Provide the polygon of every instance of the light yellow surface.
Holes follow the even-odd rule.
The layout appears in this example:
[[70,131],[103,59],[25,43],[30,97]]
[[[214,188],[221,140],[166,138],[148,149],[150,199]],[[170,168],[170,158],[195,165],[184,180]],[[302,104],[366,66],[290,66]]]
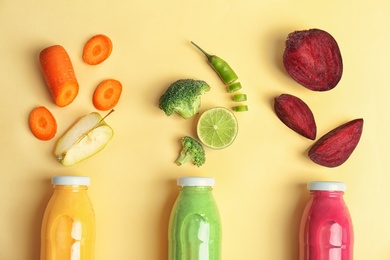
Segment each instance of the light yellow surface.
[[[22,260],[39,259],[40,227],[44,210],[51,194],[50,178],[54,175],[90,175],[92,182],[89,193],[94,205],[97,221],[97,237],[96,260],[119,259],[163,260],[167,258],[167,229],[170,210],[177,195],[176,178],[183,175],[211,176],[216,178],[215,194],[223,221],[223,260],[255,259],[289,260],[298,258],[297,241],[300,217],[307,199],[306,182],[312,180],[344,180],[348,185],[346,197],[355,226],[355,260],[383,260],[390,259],[390,225],[388,153],[390,124],[389,115],[389,89],[390,3],[384,0],[360,1],[215,0],[119,1],[68,0],[24,1],[4,0],[0,2],[1,135],[0,244],[0,260]],[[204,79],[213,89],[203,96],[201,111],[214,106],[232,107],[231,96],[200,53],[189,43],[193,40],[206,50],[227,60],[237,73],[248,97],[249,113],[236,113],[241,131],[232,146],[218,151],[207,149],[207,163],[199,168],[189,164],[179,167],[173,163],[181,149],[179,139],[185,135],[195,135],[196,118],[185,120],[175,115],[168,118],[158,107],[158,99],[169,84],[180,78]],[[294,94],[304,100],[312,109],[317,121],[318,137],[346,121],[360,117],[366,120],[361,141],[349,160],[339,167],[331,169],[316,165],[305,155],[313,142],[294,133],[279,121],[273,111],[273,98],[282,93]],[[284,71],[282,60],[285,39],[289,31],[317,28],[330,32],[339,43],[344,63],[343,77],[335,89],[322,93],[312,92],[294,82]],[[123,94],[115,112],[106,120],[115,130],[115,137],[101,153],[77,165],[67,168],[58,163],[52,154],[56,141],[76,119],[95,110],[90,99],[97,84],[105,78],[114,78],[123,82]],[[45,86],[38,62],[38,54],[44,48],[54,44],[63,44],[71,57],[80,85],[80,92],[74,103],[64,109],[55,106]],[[58,121],[58,133],[53,141],[37,141],[28,128],[28,116],[33,107],[43,105],[50,109]],[[87,66],[81,59],[83,45],[93,34],[108,34],[114,45],[111,57],[99,66]]]

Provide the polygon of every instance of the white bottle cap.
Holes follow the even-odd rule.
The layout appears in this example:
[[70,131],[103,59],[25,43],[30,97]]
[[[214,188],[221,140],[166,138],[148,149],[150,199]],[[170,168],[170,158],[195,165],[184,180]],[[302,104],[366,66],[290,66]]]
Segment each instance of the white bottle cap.
[[346,185],[344,182],[326,181],[312,181],[307,184],[307,189],[310,190],[314,190],[333,191],[343,191],[343,193],[346,189]]
[[214,186],[215,184],[215,179],[210,177],[180,177],[179,179],[178,177],[177,184],[179,186]]
[[83,186],[89,186],[90,184],[90,178],[87,176],[54,176],[52,179],[52,184],[55,185],[64,185]]

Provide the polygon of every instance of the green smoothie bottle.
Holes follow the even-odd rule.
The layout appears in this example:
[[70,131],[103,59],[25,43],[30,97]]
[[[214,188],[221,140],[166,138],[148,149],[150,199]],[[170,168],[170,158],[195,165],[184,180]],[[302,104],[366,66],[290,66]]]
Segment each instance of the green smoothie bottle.
[[177,180],[180,191],[171,213],[169,225],[168,240],[169,238],[169,255],[168,260],[221,260],[221,224],[219,212],[216,203],[212,194],[212,188],[216,182],[213,178],[205,177],[182,177]]

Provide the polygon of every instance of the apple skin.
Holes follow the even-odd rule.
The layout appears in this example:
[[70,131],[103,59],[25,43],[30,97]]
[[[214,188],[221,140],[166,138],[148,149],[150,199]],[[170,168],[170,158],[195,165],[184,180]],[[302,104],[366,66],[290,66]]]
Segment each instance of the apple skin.
[[94,112],[80,118],[58,141],[54,152],[58,161],[62,163],[65,166],[70,166],[78,163],[96,154],[104,148],[112,138],[114,134],[113,130],[103,119],[99,113]]

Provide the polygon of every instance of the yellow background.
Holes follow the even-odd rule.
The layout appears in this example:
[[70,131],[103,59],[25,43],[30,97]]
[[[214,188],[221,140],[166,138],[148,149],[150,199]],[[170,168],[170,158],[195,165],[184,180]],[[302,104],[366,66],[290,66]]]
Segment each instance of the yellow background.
[[[167,228],[170,211],[177,195],[176,177],[190,175],[215,177],[217,183],[214,192],[221,213],[223,226],[223,260],[255,259],[282,260],[298,259],[298,234],[300,217],[308,196],[305,185],[310,180],[337,180],[347,182],[346,201],[352,214],[355,230],[355,259],[390,260],[390,224],[388,154],[390,125],[389,116],[389,90],[390,2],[383,0],[362,1],[214,0],[119,1],[67,0],[23,1],[3,0],[0,4],[1,137],[0,240],[0,260],[39,259],[40,227],[44,210],[52,192],[50,178],[54,175],[89,175],[92,182],[89,193],[95,209],[97,224],[96,260],[119,259],[163,260],[167,258]],[[201,112],[213,106],[230,107],[234,104],[221,81],[207,64],[202,54],[189,43],[192,39],[206,50],[227,60],[237,73],[248,97],[249,113],[236,113],[240,128],[238,136],[232,146],[220,151],[206,149],[207,161],[200,169],[190,164],[179,167],[173,163],[181,149],[180,138],[187,134],[194,137],[197,117],[187,120],[175,115],[168,117],[158,108],[159,97],[172,82],[182,78],[204,79],[213,89],[203,96]],[[273,99],[281,93],[293,94],[304,100],[311,108],[316,118],[318,130],[317,138],[344,122],[361,117],[365,120],[363,135],[357,148],[345,164],[332,169],[316,165],[307,158],[307,151],[314,142],[297,135],[279,121],[273,111]],[[287,75],[282,64],[284,41],[291,31],[320,27],[332,34],[339,44],[344,62],[344,73],[338,86],[331,91],[320,93],[305,89]],[[122,82],[124,90],[116,111],[106,121],[114,128],[115,136],[106,148],[97,155],[77,165],[67,168],[56,161],[53,152],[56,141],[76,119],[95,110],[90,99],[97,84],[105,78],[115,78]],[[55,106],[43,80],[38,61],[39,51],[53,44],[63,45],[71,57],[80,85],[79,95],[71,105],[62,109]],[[36,139],[29,130],[28,117],[31,110],[38,105],[45,105],[57,119],[58,131],[54,140],[44,142]],[[86,65],[81,58],[84,43],[92,36],[101,33],[108,35],[113,41],[113,52],[108,60],[97,66]]]

